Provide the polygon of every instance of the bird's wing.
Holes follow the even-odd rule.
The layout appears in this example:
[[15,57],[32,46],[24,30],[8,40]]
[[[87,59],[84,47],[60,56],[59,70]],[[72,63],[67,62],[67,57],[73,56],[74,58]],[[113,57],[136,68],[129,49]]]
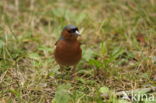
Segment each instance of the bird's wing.
[[56,46],[59,40],[57,40],[55,44]]
[[60,40],[64,40],[64,38],[62,37],[60,37],[59,40],[56,41],[55,45],[57,45],[57,44]]

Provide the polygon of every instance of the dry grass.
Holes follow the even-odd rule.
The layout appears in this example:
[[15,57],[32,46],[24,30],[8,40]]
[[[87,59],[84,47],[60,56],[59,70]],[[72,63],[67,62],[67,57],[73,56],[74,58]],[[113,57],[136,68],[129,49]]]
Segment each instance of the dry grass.
[[[0,2],[0,91],[0,103],[76,103],[102,103],[103,101],[100,95],[99,89],[104,86],[109,88],[114,91],[128,90],[147,87],[156,86],[156,11],[156,2],[153,0],[94,0],[65,0],[67,1],[59,0],[33,0],[29,1],[25,0],[4,0]],[[83,53],[83,57],[77,68],[77,72],[78,76],[75,78],[74,82],[70,80],[70,70],[65,70],[65,75],[61,75],[59,71],[59,67],[54,60],[53,56],[54,44],[58,38],[63,27],[68,24],[73,24],[78,26],[82,34],[81,38]],[[104,101],[107,103],[124,103],[114,97]],[[64,77],[59,77],[60,75]],[[141,103],[146,103],[142,101]]]

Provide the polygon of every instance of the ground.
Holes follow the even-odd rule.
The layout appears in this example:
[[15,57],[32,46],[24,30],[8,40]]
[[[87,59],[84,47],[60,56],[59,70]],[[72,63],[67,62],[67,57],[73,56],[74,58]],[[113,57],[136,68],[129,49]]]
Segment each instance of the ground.
[[[29,0],[4,0],[0,2],[0,91],[0,103],[104,103],[127,103],[128,101],[123,100],[115,96],[115,92],[156,86],[156,0]],[[55,48],[55,43],[59,37],[62,29],[66,24],[73,24],[79,27],[81,34],[80,40],[82,44],[83,56],[77,67],[76,74],[78,75],[71,81],[71,71],[69,68],[65,68],[62,74],[58,65],[54,59],[53,52]],[[155,103],[154,100],[152,102],[143,100],[130,100],[129,102],[138,103]],[[101,94],[105,93],[109,91],[109,98],[104,98]],[[155,96],[154,92],[152,95]]]

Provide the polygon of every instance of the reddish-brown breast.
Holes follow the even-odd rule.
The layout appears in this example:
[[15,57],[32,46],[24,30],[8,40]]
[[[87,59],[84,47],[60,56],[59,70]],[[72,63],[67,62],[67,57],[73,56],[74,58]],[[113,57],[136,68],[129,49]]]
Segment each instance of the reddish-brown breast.
[[56,45],[56,48],[54,54],[56,62],[61,65],[68,66],[72,66],[77,64],[80,60],[82,55],[82,51],[80,47],[80,43],[76,40],[73,41],[59,40]]

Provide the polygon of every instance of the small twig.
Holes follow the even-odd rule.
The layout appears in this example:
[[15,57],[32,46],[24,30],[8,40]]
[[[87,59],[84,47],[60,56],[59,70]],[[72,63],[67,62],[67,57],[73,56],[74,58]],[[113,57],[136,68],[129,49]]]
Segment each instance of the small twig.
[[19,11],[19,0],[15,0],[15,7],[18,14]]
[[2,83],[4,78],[6,75],[8,71],[7,69],[0,77],[0,85]]

